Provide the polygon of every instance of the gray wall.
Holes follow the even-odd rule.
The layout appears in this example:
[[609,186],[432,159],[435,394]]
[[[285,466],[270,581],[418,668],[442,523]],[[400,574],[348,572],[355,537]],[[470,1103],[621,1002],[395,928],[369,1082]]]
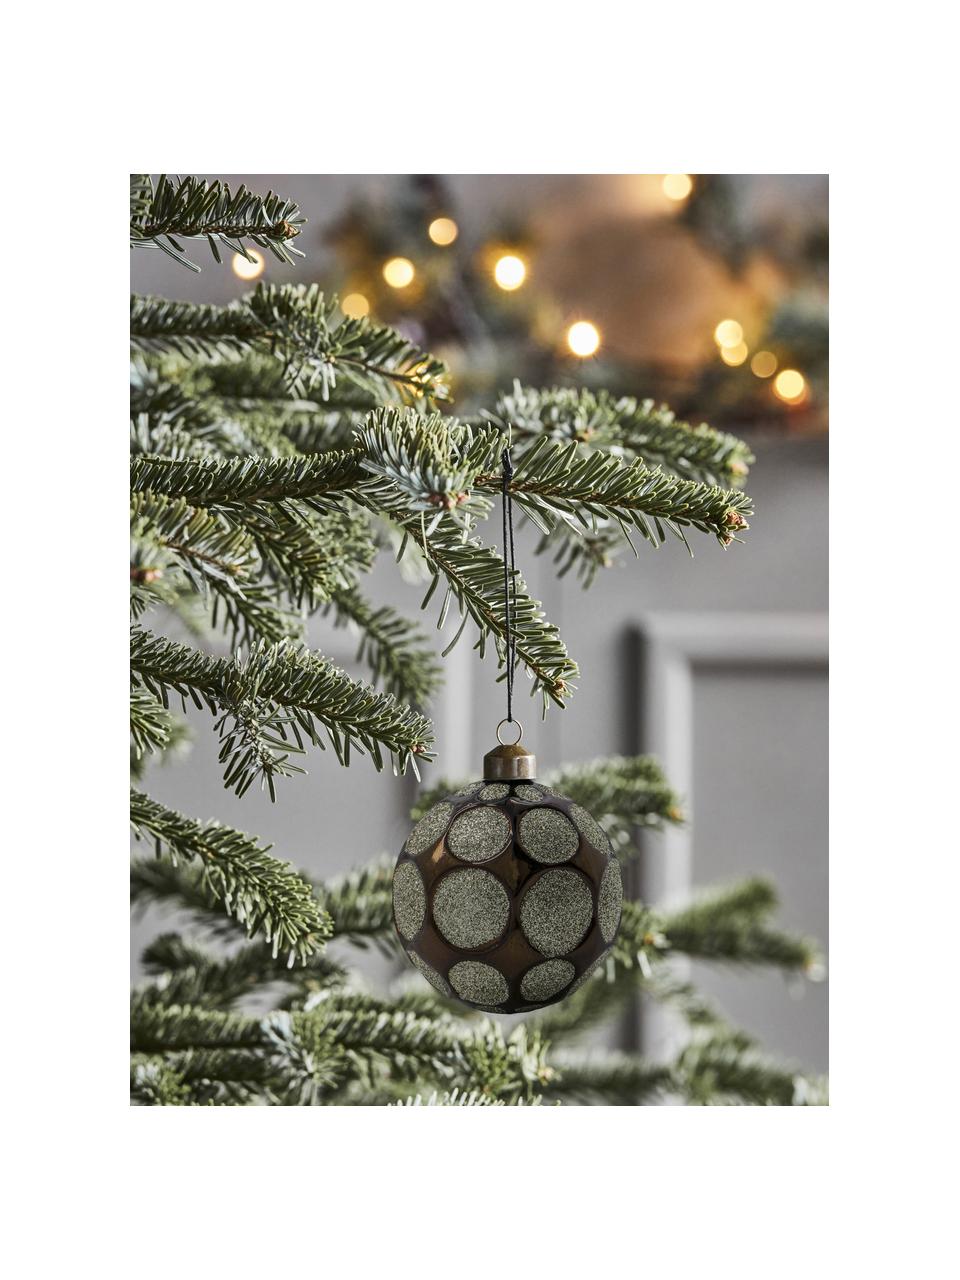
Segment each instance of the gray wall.
[[[648,842],[636,885],[654,900],[681,899],[696,887],[757,872],[773,877],[782,890],[782,923],[827,941],[825,617],[827,606],[827,453],[825,441],[759,433],[750,437],[758,459],[748,487],[758,510],[745,544],[723,551],[706,537],[695,540],[693,561],[677,541],[624,560],[584,593],[572,578],[556,581],[548,560],[534,560],[530,536],[522,536],[519,553],[531,591],[540,597],[581,667],[580,687],[567,710],[540,723],[533,703],[525,716],[525,740],[546,767],[610,754],[655,749],[674,763],[671,773],[693,812],[688,834]],[[406,813],[415,783],[376,772],[365,760],[341,771],[328,753],[311,758],[309,777],[282,783],[278,805],[253,792],[240,801],[223,790],[208,720],[196,715],[196,744],[190,757],[152,773],[149,786],[158,799],[199,817],[214,816],[273,841],[279,853],[319,876],[331,875],[361,863],[379,851],[397,851],[408,827]],[[826,984],[787,984],[776,974],[703,971],[697,965],[693,976],[736,1021],[761,1035],[770,1047],[813,1069],[828,1063]],[[503,710],[492,661],[480,664],[465,635],[448,662],[448,684],[436,712],[440,773],[476,775]],[[133,256],[133,288],[208,301],[236,295],[240,288],[228,270],[209,267],[197,278],[146,250]],[[312,221],[329,217],[358,182],[377,187],[384,179],[300,177],[277,184],[300,200]],[[474,218],[485,195],[495,202],[513,193],[521,204],[534,202],[561,179],[456,179],[469,188]],[[415,614],[420,593],[399,581],[390,564],[379,564],[368,585],[371,594]],[[316,622],[311,643],[353,670],[351,638]],[[671,1027],[646,1019],[640,1035],[653,1052],[672,1034]],[[134,954],[158,924],[153,915],[134,927]]]

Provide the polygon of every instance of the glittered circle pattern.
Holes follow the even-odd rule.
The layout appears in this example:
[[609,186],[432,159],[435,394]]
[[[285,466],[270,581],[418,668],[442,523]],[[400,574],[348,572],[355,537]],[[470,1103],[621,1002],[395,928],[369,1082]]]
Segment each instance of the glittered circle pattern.
[[432,807],[420,820],[413,829],[407,841],[407,851],[415,857],[426,851],[444,836],[454,806],[448,802],[442,802]]
[[572,950],[582,941],[590,926],[593,914],[592,895],[587,881],[578,873],[568,868],[558,868],[542,872],[531,884],[524,896],[520,910],[521,926],[524,934],[533,947],[545,956],[553,957],[560,956]]
[[468,950],[487,945],[499,937],[507,927],[510,911],[510,902],[506,891],[497,878],[488,872],[476,868],[450,871],[438,884],[434,894],[433,914],[436,925],[443,937],[454,947]]
[[555,809],[540,807],[523,812],[518,823],[518,839],[523,850],[540,863],[553,864],[566,862],[577,853],[579,846],[579,835],[575,827],[563,813]]
[[395,920],[399,931],[403,938],[409,941],[418,933],[423,924],[426,912],[426,894],[422,876],[413,862],[404,862],[397,866],[393,881],[393,900]]
[[472,863],[488,861],[503,850],[511,835],[511,822],[501,809],[476,807],[462,812],[454,819],[447,836],[447,849],[459,859]]
[[408,957],[426,980],[443,995],[449,997],[453,994],[450,985],[435,970],[413,951],[407,952]]
[[498,802],[506,799],[509,795],[509,786],[504,783],[494,783],[483,787],[479,793],[478,798],[481,802],[489,803]]
[[544,798],[544,794],[536,785],[530,784],[521,784],[515,788],[513,795],[515,799],[521,800],[526,803],[538,803],[542,802]]
[[620,921],[623,898],[623,890],[621,868],[615,859],[611,859],[602,879],[598,897],[598,918],[602,937],[606,943],[612,942],[616,934]]
[[571,816],[581,834],[596,849],[603,852],[611,852],[611,847],[609,839],[601,826],[589,812],[577,804],[572,804],[571,809]]
[[507,981],[501,973],[491,965],[476,961],[467,960],[459,962],[452,967],[449,974],[450,982],[459,997],[477,1005],[496,1006],[507,1000],[509,992]]
[[573,980],[576,971],[573,964],[564,959],[551,959],[543,962],[528,970],[521,981],[521,994],[526,1001],[539,1002],[550,1000]]

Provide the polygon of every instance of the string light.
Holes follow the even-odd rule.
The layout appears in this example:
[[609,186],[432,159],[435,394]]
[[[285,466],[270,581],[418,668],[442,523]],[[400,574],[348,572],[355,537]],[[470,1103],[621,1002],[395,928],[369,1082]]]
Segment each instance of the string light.
[[722,359],[727,365],[736,367],[742,365],[746,360],[749,353],[747,345],[742,341],[734,346],[724,346],[720,348],[720,355]]
[[776,356],[770,351],[758,351],[751,361],[751,371],[759,378],[769,378],[775,373],[778,363]]
[[438,217],[429,224],[428,231],[429,239],[439,246],[446,246],[452,244],[458,236],[459,229],[455,221],[448,217]]
[[512,291],[520,287],[524,282],[527,272],[526,264],[522,258],[513,254],[508,254],[500,257],[497,261],[494,268],[494,278],[497,285],[505,291]]
[[585,358],[594,354],[599,348],[601,341],[601,334],[595,325],[587,321],[578,321],[570,326],[566,335],[567,344],[572,353],[581,358]]
[[723,319],[716,327],[714,331],[714,340],[720,348],[734,348],[743,342],[743,328],[735,319]]
[[351,318],[363,318],[369,314],[370,306],[368,299],[361,293],[350,293],[341,300],[340,306],[344,315]]
[[399,289],[404,288],[411,284],[416,274],[413,263],[405,257],[396,257],[387,261],[382,268],[383,278],[389,286]]
[[784,369],[776,376],[773,386],[775,394],[782,400],[788,403],[797,403],[805,397],[807,388],[806,381],[801,373],[792,369]]
[[253,280],[261,275],[265,267],[265,258],[255,249],[248,249],[249,259],[240,254],[235,254],[232,260],[232,270],[237,277],[243,280]]
[[662,188],[664,193],[670,200],[678,202],[687,199],[693,190],[693,180],[689,174],[665,174],[662,180]]

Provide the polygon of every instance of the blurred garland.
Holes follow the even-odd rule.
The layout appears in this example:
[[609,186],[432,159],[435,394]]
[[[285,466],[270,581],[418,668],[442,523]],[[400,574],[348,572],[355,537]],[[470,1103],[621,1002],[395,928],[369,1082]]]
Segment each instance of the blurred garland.
[[[538,247],[529,227],[516,220],[501,219],[478,246],[463,233],[455,201],[443,176],[420,175],[399,179],[392,201],[355,200],[325,235],[336,262],[325,284],[338,290],[349,306],[399,328],[412,342],[441,353],[453,370],[459,412],[468,412],[492,390],[507,390],[515,377],[532,385],[604,386],[616,394],[641,394],[672,402],[681,416],[697,420],[708,412],[713,421],[742,428],[758,425],[817,432],[826,428],[828,330],[826,295],[827,226],[814,216],[801,226],[748,218],[737,199],[736,180],[724,175],[698,175],[674,222],[695,239],[701,251],[722,264],[731,278],[742,283],[750,263],[762,259],[773,266],[784,283],[773,304],[761,305],[762,329],[749,354],[771,353],[777,368],[767,378],[754,375],[746,358],[738,367],[725,364],[719,345],[711,358],[692,366],[622,360],[604,348],[591,359],[579,359],[566,349],[557,305],[536,282],[535,270],[513,291],[496,286],[496,262],[509,255],[528,265],[535,262]],[[777,398],[772,385],[783,370],[800,370],[805,383],[801,397],[792,404]],[[398,261],[401,280],[413,270],[412,280],[402,287],[390,287],[383,269]],[[435,243],[430,236],[439,219],[437,234],[455,237],[448,243]]]

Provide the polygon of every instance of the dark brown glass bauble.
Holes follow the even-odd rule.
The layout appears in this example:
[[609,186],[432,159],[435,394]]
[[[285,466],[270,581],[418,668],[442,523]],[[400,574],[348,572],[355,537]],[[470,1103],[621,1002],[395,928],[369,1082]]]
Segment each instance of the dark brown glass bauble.
[[408,957],[428,981],[443,994],[489,1012],[514,1013],[538,1009],[562,999],[578,987],[609,950],[619,926],[622,903],[621,873],[606,834],[590,814],[573,802],[532,779],[533,759],[497,764],[512,747],[486,757],[485,778],[434,805],[412,830],[396,864],[393,895],[395,925]]

